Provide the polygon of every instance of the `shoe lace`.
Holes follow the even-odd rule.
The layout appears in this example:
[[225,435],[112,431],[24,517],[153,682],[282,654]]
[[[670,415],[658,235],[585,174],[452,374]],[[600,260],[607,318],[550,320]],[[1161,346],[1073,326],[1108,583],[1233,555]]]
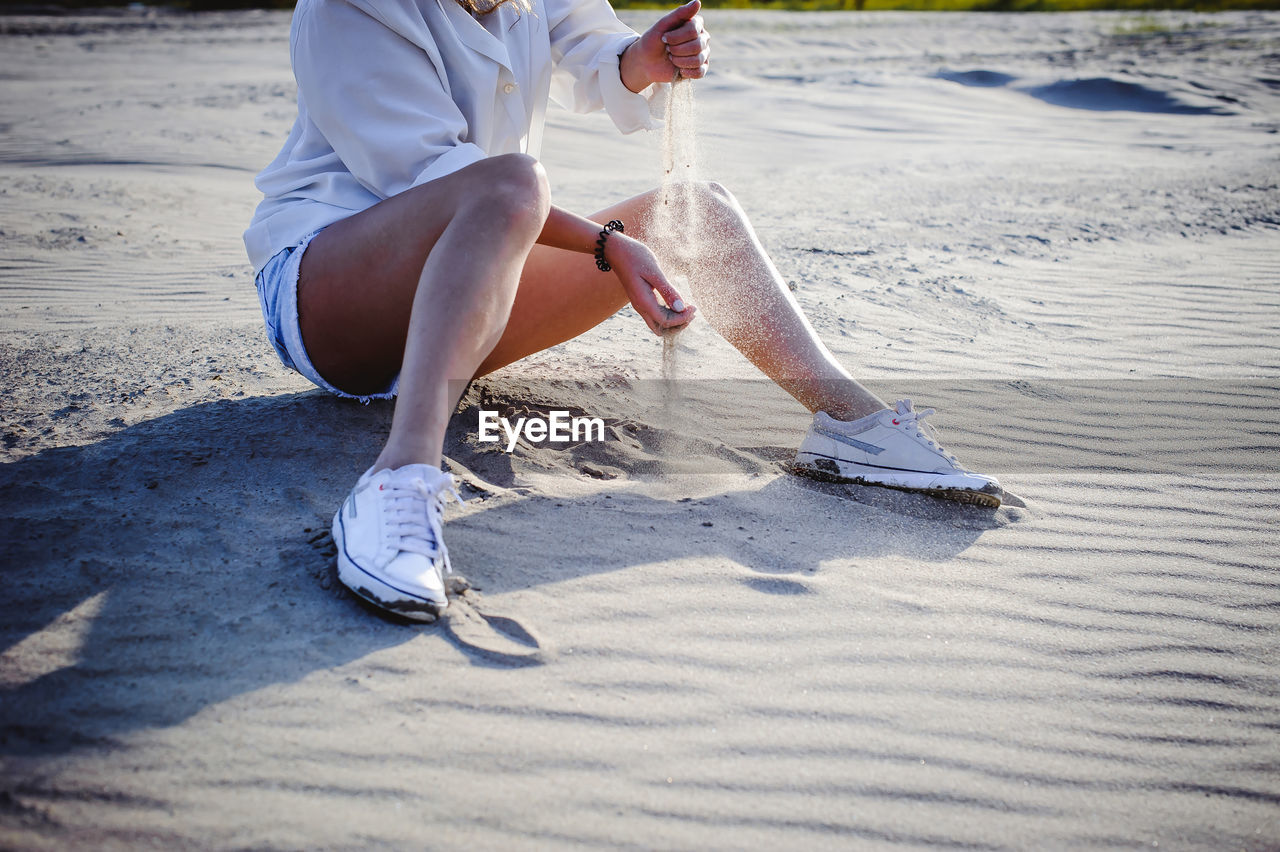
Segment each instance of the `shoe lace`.
[[389,533],[398,539],[398,550],[418,553],[432,560],[439,558],[443,564],[445,573],[452,573],[448,552],[443,540],[443,517],[444,505],[450,497],[465,505],[457,491],[452,475],[444,474],[432,482],[418,476],[401,482],[391,481],[383,484],[382,495],[387,504]]
[[908,429],[914,428],[917,437],[927,442],[929,446],[940,453],[951,462],[958,464],[956,457],[941,446],[937,440],[938,434],[935,428],[929,424],[922,423],[923,419],[935,414],[937,410],[930,408],[919,410],[914,410],[911,399],[904,399],[897,402],[895,423],[899,423]]

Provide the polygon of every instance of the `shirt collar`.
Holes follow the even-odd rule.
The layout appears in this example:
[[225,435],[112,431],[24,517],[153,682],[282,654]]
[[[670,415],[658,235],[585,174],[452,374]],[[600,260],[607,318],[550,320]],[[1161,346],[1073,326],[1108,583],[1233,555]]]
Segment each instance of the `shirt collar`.
[[[512,64],[506,44],[490,32],[455,0],[436,0],[455,32],[460,42],[469,48],[512,70]],[[500,9],[489,14],[500,15],[504,11]]]

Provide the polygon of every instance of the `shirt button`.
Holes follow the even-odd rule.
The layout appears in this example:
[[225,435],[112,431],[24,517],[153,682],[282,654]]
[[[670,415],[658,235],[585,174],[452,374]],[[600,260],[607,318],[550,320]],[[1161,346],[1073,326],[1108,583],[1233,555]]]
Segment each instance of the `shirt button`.
[[503,87],[503,91],[507,94],[511,94],[516,88],[516,85],[513,83],[508,83]]

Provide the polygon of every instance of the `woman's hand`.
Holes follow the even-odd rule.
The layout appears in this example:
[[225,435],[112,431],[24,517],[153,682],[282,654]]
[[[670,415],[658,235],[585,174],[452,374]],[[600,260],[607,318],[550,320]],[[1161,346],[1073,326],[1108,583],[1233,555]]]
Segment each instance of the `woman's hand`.
[[692,0],[664,16],[626,49],[620,58],[621,79],[630,91],[638,93],[652,83],[673,82],[677,74],[686,78],[701,78],[707,73],[709,52],[709,36],[704,29],[701,17],[697,14],[701,8],[700,0]]
[[[685,304],[680,295],[664,275],[656,257],[646,245],[615,231],[608,237],[605,248],[605,258],[621,282],[631,303],[652,331],[659,335],[681,329],[692,320],[696,312],[696,307]],[[661,297],[661,302],[655,295],[655,289]]]

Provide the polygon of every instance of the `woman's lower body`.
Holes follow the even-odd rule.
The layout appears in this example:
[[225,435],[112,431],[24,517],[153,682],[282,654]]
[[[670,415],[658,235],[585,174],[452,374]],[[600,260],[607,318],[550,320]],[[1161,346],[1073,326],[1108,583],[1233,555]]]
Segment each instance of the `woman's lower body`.
[[[616,277],[598,270],[593,256],[537,245],[551,202],[541,167],[529,157],[509,155],[484,160],[439,180],[408,191],[322,230],[289,253],[278,254],[258,278],[269,332],[283,360],[326,390],[363,399],[398,395],[388,443],[334,518],[340,573],[349,587],[379,605],[410,617],[431,617],[447,604],[441,575],[449,566],[439,527],[451,480],[439,471],[445,428],[467,381],[592,329],[628,303]],[[693,259],[656,233],[658,193],[640,195],[595,214],[594,221],[623,220],[629,234],[654,249],[671,275],[696,262],[694,301],[713,327],[815,416],[796,465],[819,476],[918,490],[985,505],[1000,504],[996,480],[966,471],[926,433],[908,401],[892,410],[852,378],[817,337],[732,196],[713,183],[694,187],[696,218],[689,219],[709,247]]]

